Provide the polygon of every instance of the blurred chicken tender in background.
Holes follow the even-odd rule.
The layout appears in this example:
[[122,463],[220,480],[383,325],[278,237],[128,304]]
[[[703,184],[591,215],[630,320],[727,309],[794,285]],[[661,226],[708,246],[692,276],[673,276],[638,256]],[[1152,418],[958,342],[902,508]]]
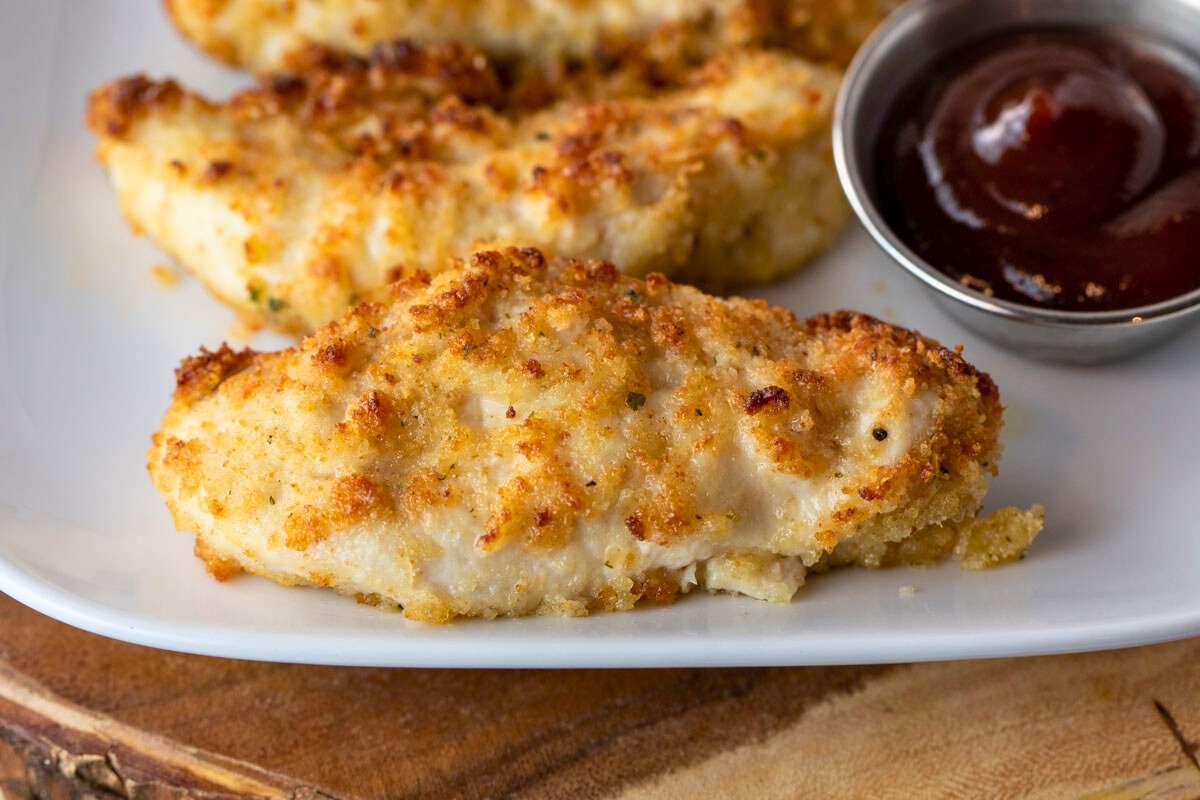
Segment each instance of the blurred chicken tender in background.
[[780,51],[727,50],[695,69],[650,59],[602,73],[585,71],[541,90],[540,110],[530,110],[530,93],[504,83],[479,52],[454,44],[420,46],[404,42],[377,48],[370,59],[324,53],[301,75],[277,76],[223,104],[213,103],[170,82],[133,77],[99,89],[91,97],[88,118],[125,215],[248,320],[293,332],[309,332],[390,281],[423,271],[433,273],[477,248],[532,245],[559,256],[610,259],[634,276],[656,271],[718,292],[786,274],[831,244],[849,215],[830,156],[830,117],[840,75]]
[[630,48],[668,46],[702,58],[730,46],[771,46],[785,48],[809,59],[844,64],[896,0],[426,0],[166,0],[166,6],[180,31],[203,50],[227,63],[261,73],[291,69],[293,57],[311,43],[365,55],[375,43],[401,37],[426,41],[453,39],[478,47],[501,60],[536,60],[542,62],[603,57]]

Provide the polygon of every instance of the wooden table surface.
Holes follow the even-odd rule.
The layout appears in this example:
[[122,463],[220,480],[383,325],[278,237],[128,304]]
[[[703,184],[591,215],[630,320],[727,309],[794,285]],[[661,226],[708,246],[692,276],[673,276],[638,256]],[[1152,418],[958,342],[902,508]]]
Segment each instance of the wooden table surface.
[[713,670],[575,671],[386,670],[250,663],[167,653],[106,640],[49,620],[0,595],[0,800],[32,798],[266,797],[411,798],[544,798],[1009,797],[1200,798],[1200,639],[1116,652],[1040,658],[870,667]]

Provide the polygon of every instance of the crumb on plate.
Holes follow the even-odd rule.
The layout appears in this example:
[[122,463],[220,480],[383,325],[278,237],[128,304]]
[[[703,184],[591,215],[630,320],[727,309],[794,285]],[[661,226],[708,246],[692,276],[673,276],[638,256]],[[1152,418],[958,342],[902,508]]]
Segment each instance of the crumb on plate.
[[154,265],[150,269],[150,274],[153,280],[160,286],[166,288],[171,288],[178,284],[180,277],[177,271],[165,264],[159,263]]

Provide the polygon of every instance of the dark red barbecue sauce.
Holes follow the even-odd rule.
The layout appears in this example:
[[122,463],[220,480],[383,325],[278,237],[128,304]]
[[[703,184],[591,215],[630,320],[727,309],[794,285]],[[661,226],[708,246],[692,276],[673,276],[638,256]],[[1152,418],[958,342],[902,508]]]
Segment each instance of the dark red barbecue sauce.
[[1080,31],[1007,33],[971,47],[935,65],[891,111],[878,146],[876,166],[883,212],[896,233],[925,260],[969,287],[1000,298],[1051,308],[1090,311],[1131,308],[1168,299],[1200,287],[1200,64],[1181,53],[1141,40]]

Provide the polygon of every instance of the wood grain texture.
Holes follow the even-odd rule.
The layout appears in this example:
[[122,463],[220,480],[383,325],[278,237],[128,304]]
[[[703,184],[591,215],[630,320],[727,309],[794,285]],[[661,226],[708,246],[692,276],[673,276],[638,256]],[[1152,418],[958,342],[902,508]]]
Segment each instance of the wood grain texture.
[[[700,790],[750,797],[814,796],[819,797],[992,797],[1053,798],[1085,795],[1200,798],[1200,770],[1195,763],[1195,743],[1200,737],[1200,640],[1139,649],[1048,658],[945,663],[909,667],[878,678],[850,697],[833,698],[808,712],[801,724],[624,795],[632,799],[691,797]],[[1176,731],[1159,709],[1168,709]],[[770,770],[755,769],[760,764],[776,765]]]
[[134,727],[213,752],[224,753],[338,794],[375,798],[516,797],[607,797],[623,786],[705,758],[750,739],[757,740],[796,721],[808,707],[835,693],[851,691],[886,667],[821,670],[473,671],[350,669],[230,661],[159,652],[102,639],[52,622],[4,598],[0,603],[0,661],[41,683],[51,693]]
[[374,798],[513,797],[539,798],[814,797],[1009,797],[1200,798],[1200,772],[1195,753],[1200,733],[1200,640],[1112,653],[1032,659],[865,668],[603,671],[471,671],[353,669],[252,663],[170,654],[105,640],[52,622],[0,596],[0,796],[9,797],[206,797],[229,796]]

